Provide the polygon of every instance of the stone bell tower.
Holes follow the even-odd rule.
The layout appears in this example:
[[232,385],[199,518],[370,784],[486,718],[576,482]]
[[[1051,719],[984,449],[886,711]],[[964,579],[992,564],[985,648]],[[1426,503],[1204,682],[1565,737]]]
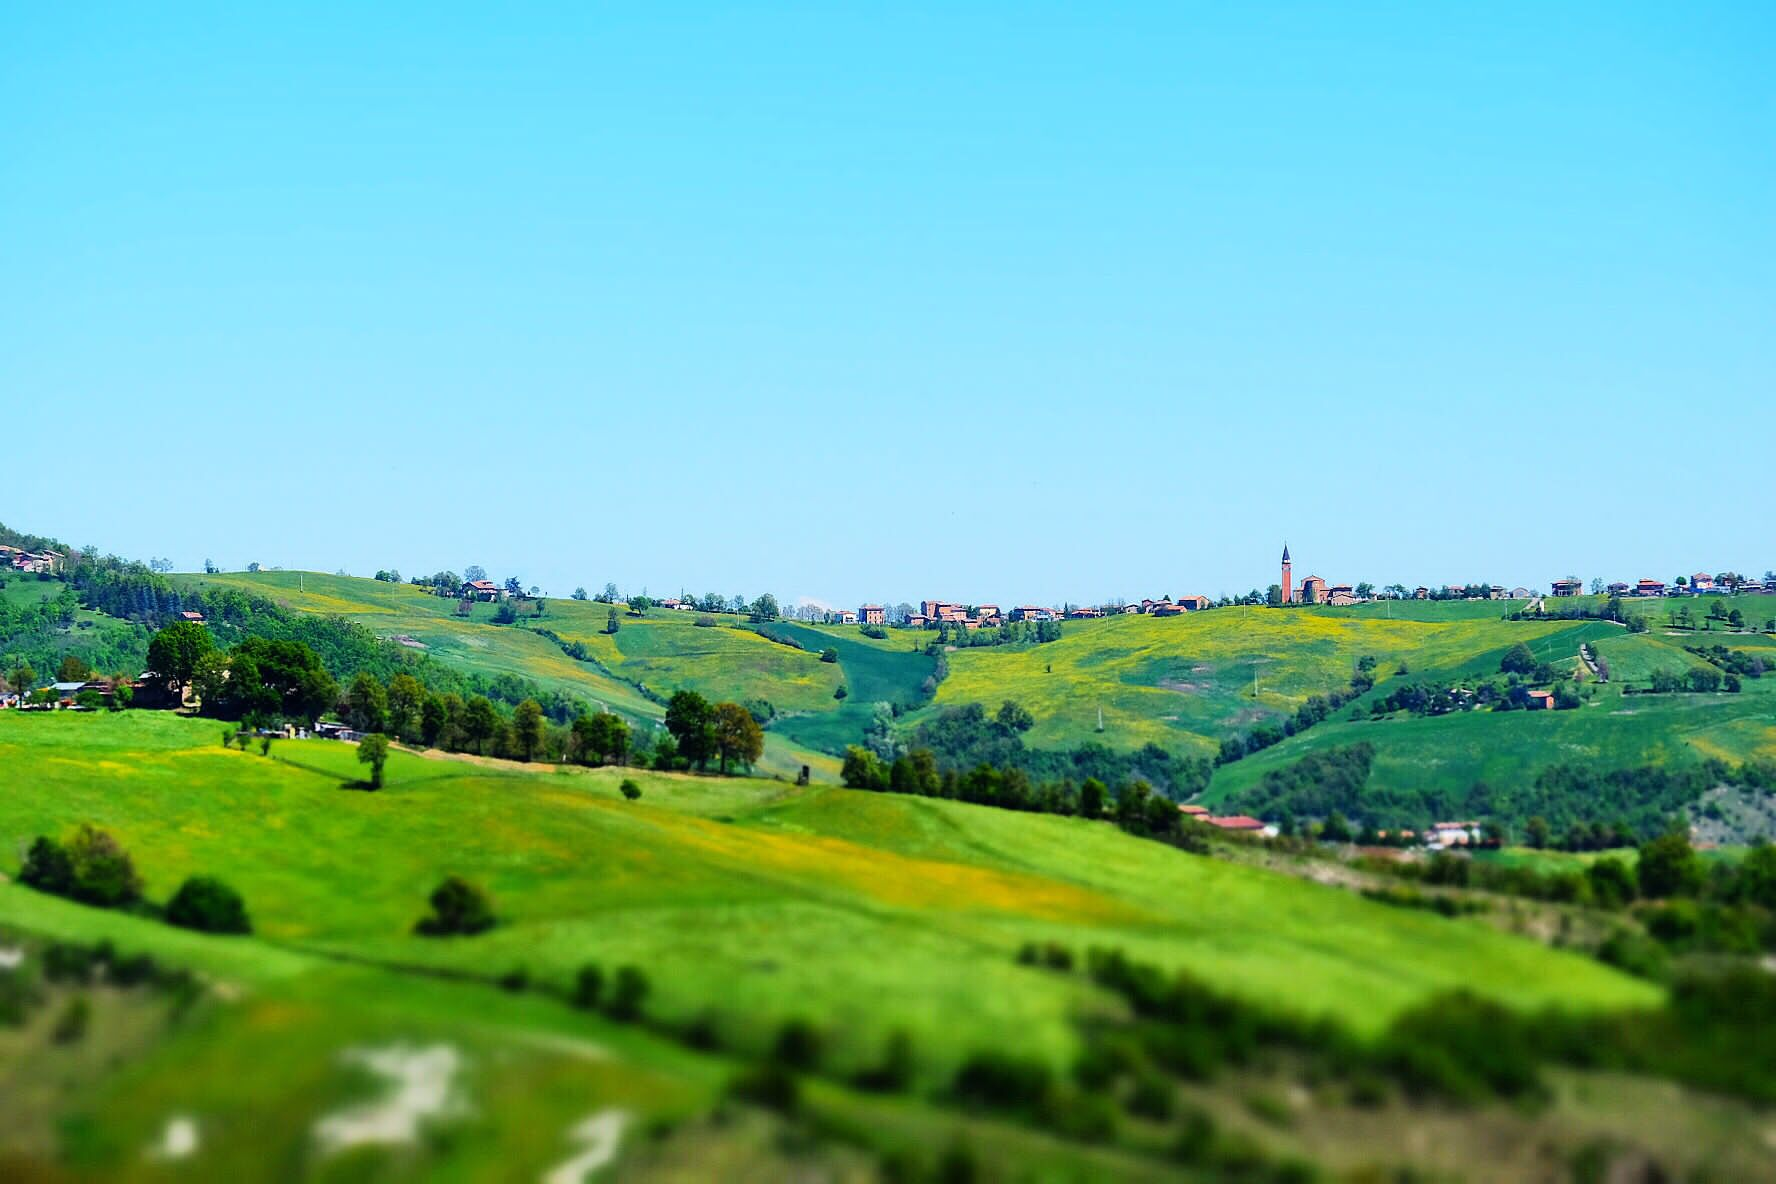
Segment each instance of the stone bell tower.
[[1292,566],[1289,550],[1286,543],[1282,552],[1281,568],[1281,594],[1283,603],[1287,604],[1292,602]]

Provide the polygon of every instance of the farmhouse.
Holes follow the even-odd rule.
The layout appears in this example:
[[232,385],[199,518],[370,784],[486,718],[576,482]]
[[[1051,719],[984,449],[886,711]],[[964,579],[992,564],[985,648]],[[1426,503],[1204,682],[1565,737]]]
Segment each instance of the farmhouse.
[[200,612],[188,610],[181,612],[179,615],[182,620],[193,623],[202,624],[205,622],[205,616]]
[[886,624],[886,611],[883,605],[863,605],[860,611],[862,621],[867,624],[878,625]]
[[502,595],[501,589],[490,580],[481,579],[464,582],[461,595],[463,599],[490,602],[498,601]]
[[1534,595],[1530,589],[1519,586],[1511,589],[1509,593],[1509,599],[1516,600],[1524,600],[1529,599]]
[[852,610],[840,610],[838,614],[838,623],[843,624],[858,624],[858,614]]
[[1058,615],[1053,609],[1037,606],[1027,605],[1012,609],[1012,619],[1017,620],[1039,622],[1056,620]]
[[1634,594],[1639,597],[1663,597],[1666,593],[1666,587],[1663,582],[1647,578],[1641,578],[1637,583],[1634,590]]
[[1556,597],[1571,597],[1579,594],[1582,584],[1578,577],[1569,577],[1554,580],[1551,584],[1551,594]]
[[1083,619],[1100,618],[1105,615],[1101,609],[1083,606],[1074,608],[1067,613],[1068,617],[1074,619]]
[[1528,697],[1527,710],[1551,710],[1554,705],[1552,692],[1540,690],[1531,690],[1526,693]]

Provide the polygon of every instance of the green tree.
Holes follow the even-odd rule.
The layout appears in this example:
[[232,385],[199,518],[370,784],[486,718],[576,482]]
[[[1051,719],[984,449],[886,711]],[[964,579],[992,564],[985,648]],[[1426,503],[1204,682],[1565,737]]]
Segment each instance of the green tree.
[[620,627],[617,610],[613,607],[608,610],[606,626],[604,630],[605,634],[614,635],[619,631]]
[[1537,662],[1532,652],[1526,644],[1520,642],[1513,645],[1500,660],[1500,671],[1509,674],[1527,675],[1536,670]]
[[1087,778],[1080,787],[1078,806],[1080,816],[1089,819],[1095,819],[1103,816],[1107,795],[1107,788],[1103,782],[1096,778]]
[[203,932],[227,934],[243,934],[251,932],[251,924],[241,895],[219,879],[206,876],[193,876],[185,879],[166,907],[166,919],[170,924]]
[[416,736],[422,720],[422,713],[426,700],[426,691],[416,678],[404,672],[395,675],[388,684],[386,699],[389,729],[394,735],[403,739],[410,739]]
[[835,648],[827,647],[820,653],[820,661],[824,663],[834,663],[838,662],[839,658],[838,652]]
[[1525,841],[1527,846],[1536,849],[1545,849],[1549,844],[1551,836],[1551,829],[1546,819],[1538,815],[1530,818],[1525,825]]
[[38,836],[29,848],[18,878],[21,883],[43,892],[66,897],[74,896],[76,884],[73,864],[68,852],[61,844],[45,836]]
[[27,663],[22,663],[8,675],[8,681],[12,687],[21,697],[29,695],[36,688],[37,678],[36,671]]
[[622,763],[626,757],[629,740],[628,724],[619,716],[609,711],[575,718],[572,728],[576,760],[583,764]]
[[638,967],[627,965],[617,969],[607,1010],[608,1014],[618,1020],[633,1020],[639,1018],[650,987],[645,975]]
[[210,633],[203,625],[189,621],[177,621],[161,629],[150,642],[146,658],[147,666],[164,685],[174,682],[183,685],[190,682],[196,674],[199,662],[216,649]]
[[89,824],[82,824],[66,846],[73,876],[74,897],[85,902],[106,908],[132,903],[140,898],[142,883],[130,857],[110,834]]
[[92,668],[76,655],[68,654],[62,657],[57,670],[57,682],[84,682],[90,679],[92,674]]
[[732,701],[715,705],[713,723],[716,748],[720,761],[720,770],[725,775],[729,769],[730,762],[737,762],[748,767],[757,762],[763,752],[764,740],[762,729],[746,708]]
[[1035,722],[1031,712],[1014,701],[1006,700],[995,715],[996,723],[1009,734],[1018,734],[1029,731],[1033,727]]
[[372,733],[359,738],[357,749],[357,759],[360,764],[365,764],[371,766],[370,788],[379,790],[384,784],[384,768],[389,752],[389,743],[387,737],[379,733]]
[[514,741],[524,761],[534,760],[542,748],[544,737],[544,719],[541,707],[535,699],[526,699],[515,707],[512,722]]
[[632,779],[625,778],[620,785],[620,791],[625,799],[629,801],[636,801],[642,796],[642,792],[638,784]]
[[448,705],[444,698],[436,695],[428,695],[422,705],[420,729],[422,741],[428,747],[435,747],[439,745],[449,721]]
[[462,727],[464,740],[473,747],[478,754],[485,755],[487,743],[497,735],[500,728],[501,720],[492,702],[484,696],[477,695],[468,700],[464,709]]
[[346,693],[345,704],[347,721],[355,732],[382,733],[387,728],[388,702],[386,690],[376,678],[366,671],[360,671],[355,677]]
[[433,912],[416,923],[415,932],[427,936],[475,935],[491,928],[496,923],[490,899],[484,890],[456,875],[450,875],[443,880],[429,897]]
[[889,775],[880,758],[872,750],[856,745],[852,745],[847,748],[841,771],[841,781],[847,788],[882,791],[888,789]]
[[702,769],[717,750],[714,709],[699,693],[689,690],[681,690],[674,693],[668,703],[664,721],[666,729],[675,739],[678,755]]
[[1700,891],[1704,877],[1701,861],[1681,828],[1674,828],[1640,847],[1637,874],[1641,896],[1651,899],[1695,895]]

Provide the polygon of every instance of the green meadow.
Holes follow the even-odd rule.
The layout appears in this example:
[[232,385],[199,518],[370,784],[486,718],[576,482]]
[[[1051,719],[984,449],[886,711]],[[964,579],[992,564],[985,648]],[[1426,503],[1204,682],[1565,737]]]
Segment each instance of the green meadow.
[[[665,1014],[713,1012],[743,1040],[800,1011],[831,1018],[848,1056],[864,1057],[890,1028],[903,1025],[932,1047],[958,1023],[986,1042],[1029,1044],[1058,1059],[1067,1053],[1080,986],[1016,966],[1011,955],[1027,939],[1119,946],[1259,998],[1278,998],[1370,1031],[1430,991],[1478,983],[1513,1003],[1625,1004],[1648,999],[1650,989],[1593,963],[1472,926],[1387,909],[1342,892],[1132,839],[1109,824],[780,782],[634,773],[644,796],[632,804],[616,793],[619,772],[495,767],[486,762],[397,753],[380,794],[341,788],[358,774],[353,746],[323,741],[279,743],[270,758],[222,748],[217,726],[162,714],[120,716],[0,716],[0,763],[31,772],[0,804],[0,848],[14,853],[36,833],[58,835],[87,820],[110,829],[136,857],[151,898],[165,899],[187,874],[216,873],[243,891],[263,939],[291,949],[497,974],[517,968],[563,984],[586,959],[650,967]],[[505,924],[474,942],[435,942],[411,934],[431,885],[454,871],[486,885]]]
[[[141,916],[91,909],[0,881],[0,947],[51,937],[112,943],[200,973],[206,990],[187,1006],[109,988],[90,989],[91,1031],[69,1052],[47,1035],[67,988],[23,1029],[0,1028],[0,1171],[58,1163],[56,1179],[161,1180],[195,1169],[206,1177],[359,1180],[539,1178],[585,1148],[572,1133],[590,1118],[626,1122],[619,1178],[671,1178],[675,1155],[693,1172],[768,1179],[825,1170],[848,1179],[844,1149],[787,1154],[771,1129],[705,1119],[738,1064],[765,1051],[783,1020],[815,1022],[837,1075],[871,1064],[893,1031],[910,1034],[917,1072],[914,1095],[882,1099],[812,1080],[806,1104],[827,1128],[867,1131],[867,1144],[929,1154],[961,1137],[1004,1179],[1131,1180],[1169,1177],[1163,1162],[944,1107],[943,1087],[961,1059],[979,1048],[1013,1049],[1064,1070],[1079,1050],[1078,1018],[1117,1006],[1087,978],[1020,965],[1015,954],[1028,941],[1114,948],[1250,998],[1376,1033],[1405,1008],[1459,986],[1519,1008],[1622,1009],[1657,1003],[1661,988],[1476,920],[1398,908],[1241,861],[1191,855],[1096,822],[777,781],[528,766],[397,750],[382,792],[356,791],[355,747],[330,741],[278,742],[269,757],[223,747],[220,724],[163,713],[86,714],[0,713],[0,766],[14,773],[0,802],[0,874],[13,875],[29,839],[94,822],[129,849],[155,902],[192,873],[219,875],[244,895],[256,926],[252,937],[202,937]],[[1551,1112],[1463,1119],[1430,1157],[1457,1169],[1478,1154],[1509,1158],[1533,1131],[1569,1144],[1599,1130],[1629,1140],[1656,1087],[1628,1080],[1562,1076]],[[353,1057],[367,1050],[452,1058],[449,1102],[410,1139],[330,1153],[317,1130],[392,1091]],[[1233,1084],[1200,1095],[1223,1124],[1350,1171],[1371,1162],[1384,1138],[1364,1116],[1310,1108],[1285,1132],[1244,1111]],[[585,962],[645,968],[655,1024],[703,1023],[722,1051],[701,1053],[647,1030],[571,1009],[561,999]],[[1659,1087],[1687,1133],[1655,1143],[1675,1162],[1699,1152],[1716,1164],[1762,1164],[1745,1139],[1753,1118],[1734,1106]],[[412,933],[431,887],[452,872],[487,887],[501,923],[477,938],[425,939]],[[188,1164],[155,1158],[172,1119],[194,1123],[203,1142]],[[522,970],[530,988],[517,994],[491,984]],[[640,783],[639,801],[616,792],[624,774]],[[1419,1111],[1387,1121],[1437,1122]]]

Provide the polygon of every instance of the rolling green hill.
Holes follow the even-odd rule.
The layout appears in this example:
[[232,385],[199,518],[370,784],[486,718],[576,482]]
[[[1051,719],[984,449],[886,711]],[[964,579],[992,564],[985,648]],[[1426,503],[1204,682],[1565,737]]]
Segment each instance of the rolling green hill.
[[[196,1115],[214,1143],[201,1162],[221,1172],[256,1149],[285,1159],[285,1176],[333,1178],[351,1160],[320,1161],[310,1131],[316,1116],[376,1092],[342,1057],[361,1047],[449,1048],[466,1059],[462,1087],[477,1116],[457,1139],[431,1148],[465,1178],[484,1177],[501,1155],[538,1171],[567,1152],[566,1129],[608,1106],[669,1118],[708,1107],[725,1070],[674,1045],[576,1013],[536,992],[566,992],[583,962],[645,967],[657,1023],[706,1023],[728,1049],[763,1050],[782,1019],[815,1018],[840,1073],[869,1064],[893,1030],[911,1034],[922,1089],[936,1089],[971,1049],[1006,1046],[1064,1067],[1077,1051],[1077,1015],[1108,1004],[1091,981],[1019,964],[1014,954],[1028,940],[1114,946],[1248,997],[1336,1018],[1367,1034],[1430,993],[1466,984],[1519,1007],[1620,1008],[1656,1002],[1659,990],[1588,960],[1472,923],[1376,905],[1351,893],[1130,837],[1105,824],[775,782],[642,774],[639,802],[616,793],[617,772],[555,771],[396,753],[381,794],[343,788],[359,772],[349,744],[285,741],[267,758],[221,747],[212,724],[159,713],[0,715],[0,767],[30,769],[32,792],[0,795],[0,849],[9,875],[26,840],[92,821],[131,852],[155,901],[192,873],[218,874],[244,894],[256,936],[212,939],[0,883],[0,933],[111,941],[202,972],[218,993],[170,1027],[125,995],[99,993],[89,1046],[131,1059],[129,1073],[111,1073],[102,1060],[67,1062],[0,1026],[0,1050],[20,1048],[17,1071],[53,1064],[78,1091],[66,1097],[5,1089],[0,1114],[44,1144],[71,1147],[80,1177],[155,1178],[142,1152],[172,1115]],[[490,889],[502,924],[474,939],[430,940],[412,934],[427,892],[446,872],[466,875]],[[972,1137],[1061,1178],[1141,1178],[1151,1168],[984,1122]],[[889,1109],[834,1093],[830,1105],[928,1147],[955,1123],[905,1101]],[[519,997],[454,980],[494,978],[523,968],[533,989]],[[425,1173],[407,1153],[381,1169]]]

